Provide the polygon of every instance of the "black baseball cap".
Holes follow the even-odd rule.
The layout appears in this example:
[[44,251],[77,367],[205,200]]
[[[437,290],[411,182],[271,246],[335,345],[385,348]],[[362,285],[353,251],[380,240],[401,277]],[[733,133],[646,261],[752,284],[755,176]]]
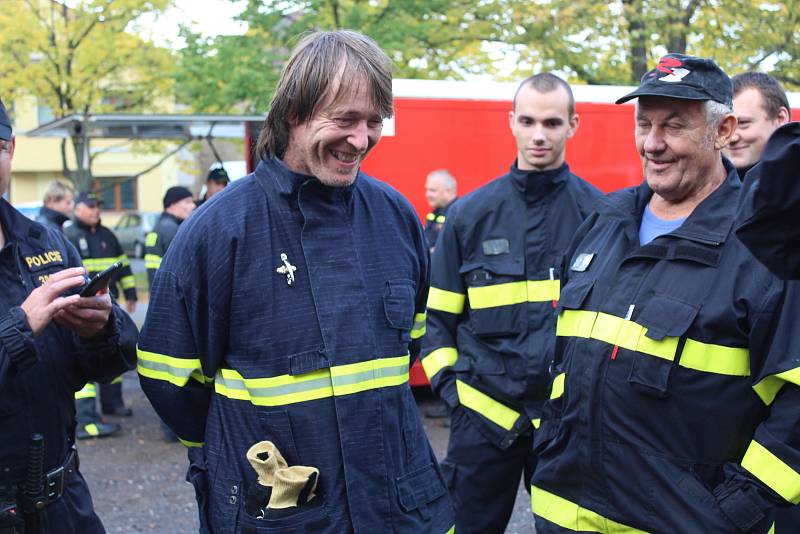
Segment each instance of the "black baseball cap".
[[90,207],[102,205],[102,201],[100,201],[95,193],[90,191],[79,192],[75,199],[75,205],[83,203]]
[[206,181],[213,181],[219,184],[227,184],[230,180],[228,175],[224,168],[218,167],[209,171]]
[[12,136],[12,132],[11,123],[6,111],[6,109],[1,99],[0,100],[0,140],[9,141]]
[[163,200],[163,205],[165,209],[171,205],[180,201],[186,198],[192,198],[193,196],[190,190],[184,187],[180,186],[173,186],[168,189],[165,193]]
[[680,99],[703,101],[711,100],[732,107],[733,86],[730,78],[713,60],[677,53],[670,53],[660,58],[658,65],[642,77],[639,88],[617,100],[615,104],[620,104],[641,96],[659,96]]

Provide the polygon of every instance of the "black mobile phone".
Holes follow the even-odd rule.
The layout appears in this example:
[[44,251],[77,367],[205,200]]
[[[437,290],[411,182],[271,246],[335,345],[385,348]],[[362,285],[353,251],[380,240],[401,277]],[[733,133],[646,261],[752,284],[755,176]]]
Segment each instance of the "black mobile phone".
[[90,297],[96,295],[98,291],[107,284],[111,277],[119,271],[123,266],[123,262],[115,262],[115,263],[92,277],[86,285],[84,285],[79,294],[82,297]]

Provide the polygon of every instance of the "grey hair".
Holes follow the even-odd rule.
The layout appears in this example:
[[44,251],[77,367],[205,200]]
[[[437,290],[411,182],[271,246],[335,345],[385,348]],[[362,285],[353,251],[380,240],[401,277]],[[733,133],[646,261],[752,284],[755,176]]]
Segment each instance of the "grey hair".
[[47,184],[44,192],[43,203],[47,204],[51,202],[59,202],[69,195],[74,195],[74,190],[69,186],[58,180],[53,180]]
[[720,123],[726,115],[734,113],[730,106],[713,100],[709,100],[705,102],[706,119],[709,126],[715,129]]
[[444,169],[440,169],[431,172],[428,174],[428,178],[435,177],[440,178],[444,184],[447,189],[451,189],[453,193],[457,193],[457,181],[450,172]]

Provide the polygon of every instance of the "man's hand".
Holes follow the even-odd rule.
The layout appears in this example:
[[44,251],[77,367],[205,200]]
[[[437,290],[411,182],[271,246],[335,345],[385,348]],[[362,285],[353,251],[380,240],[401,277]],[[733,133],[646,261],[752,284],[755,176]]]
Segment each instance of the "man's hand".
[[34,290],[20,306],[25,313],[33,335],[37,336],[50,322],[58,313],[66,307],[74,304],[81,299],[77,294],[66,297],[59,296],[64,292],[83,285],[85,281],[84,275],[86,270],[82,267],[62,270],[50,276],[46,282]]
[[84,338],[92,338],[102,331],[108,323],[112,307],[111,297],[107,285],[97,295],[90,297],[82,297],[59,310],[54,316],[54,320],[59,324],[71,329]]
[[137,301],[133,300],[126,300],[126,308],[129,314],[131,314],[131,315],[135,312]]

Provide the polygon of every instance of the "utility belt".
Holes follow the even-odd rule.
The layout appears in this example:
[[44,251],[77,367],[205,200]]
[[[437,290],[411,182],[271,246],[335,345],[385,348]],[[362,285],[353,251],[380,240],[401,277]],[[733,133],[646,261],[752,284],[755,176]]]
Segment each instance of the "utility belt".
[[2,485],[0,493],[0,534],[19,534],[26,533],[24,515],[33,515],[45,509],[61,497],[73,476],[77,473],[79,466],[79,459],[77,450],[74,445],[68,453],[66,459],[63,464],[49,471],[41,477],[32,478],[20,483],[9,485]]

